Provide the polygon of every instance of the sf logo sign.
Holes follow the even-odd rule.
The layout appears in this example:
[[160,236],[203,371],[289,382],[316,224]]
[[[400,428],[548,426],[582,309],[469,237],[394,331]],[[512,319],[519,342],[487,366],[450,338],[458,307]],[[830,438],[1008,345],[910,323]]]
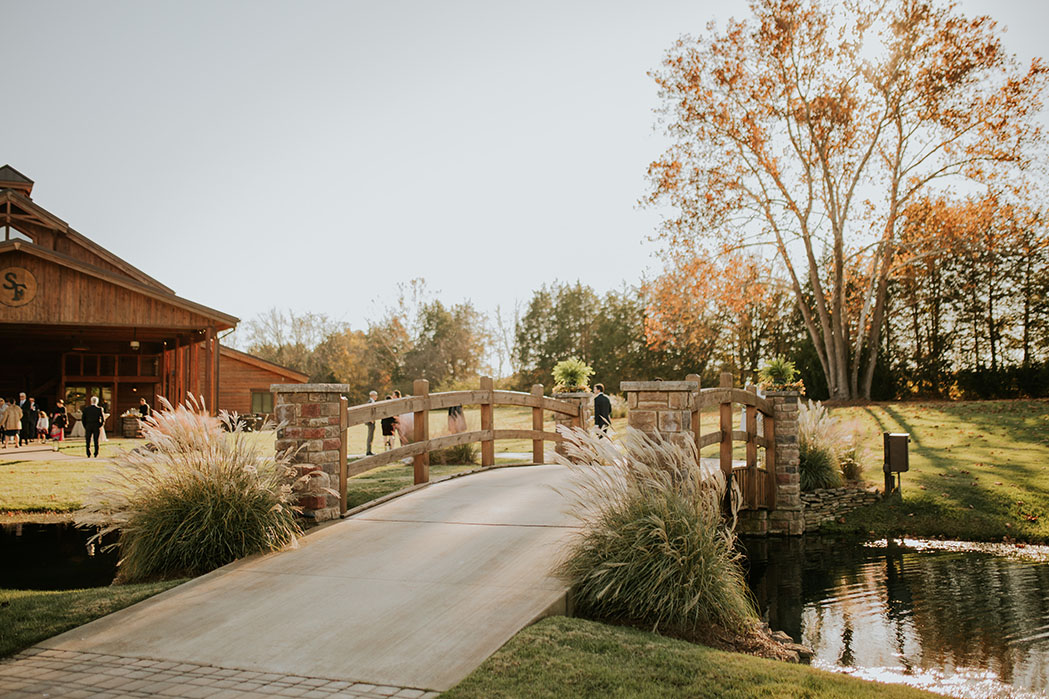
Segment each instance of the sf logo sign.
[[9,306],[16,307],[28,304],[35,298],[37,291],[37,282],[35,276],[27,269],[20,267],[8,267],[0,270],[0,303]]

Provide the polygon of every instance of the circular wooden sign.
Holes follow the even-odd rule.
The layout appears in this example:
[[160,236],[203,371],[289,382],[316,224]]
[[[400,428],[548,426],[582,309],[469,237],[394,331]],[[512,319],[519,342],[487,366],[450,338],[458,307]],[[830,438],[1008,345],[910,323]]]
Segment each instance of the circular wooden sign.
[[37,281],[34,275],[27,269],[20,267],[8,267],[0,270],[0,303],[9,306],[16,307],[28,304],[35,298],[37,291]]

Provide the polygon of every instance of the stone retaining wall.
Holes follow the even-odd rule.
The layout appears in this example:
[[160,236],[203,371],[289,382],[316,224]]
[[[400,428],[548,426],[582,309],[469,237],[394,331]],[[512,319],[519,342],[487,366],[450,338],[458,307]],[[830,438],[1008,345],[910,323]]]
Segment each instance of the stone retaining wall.
[[801,501],[803,508],[805,527],[807,531],[815,531],[824,523],[836,520],[839,517],[860,507],[872,504],[878,501],[881,496],[876,490],[870,490],[857,486],[844,486],[839,488],[819,489],[814,491],[801,493]]

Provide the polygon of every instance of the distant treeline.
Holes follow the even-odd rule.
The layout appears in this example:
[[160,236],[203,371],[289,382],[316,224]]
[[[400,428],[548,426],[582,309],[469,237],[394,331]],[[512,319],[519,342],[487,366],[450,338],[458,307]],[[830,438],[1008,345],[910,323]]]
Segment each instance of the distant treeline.
[[[738,263],[703,295],[680,294],[680,280],[664,277],[640,286],[627,286],[602,294],[579,282],[544,285],[508,318],[500,308],[489,317],[467,300],[449,305],[433,297],[420,279],[404,287],[398,303],[362,329],[354,329],[319,314],[272,310],[244,323],[237,345],[259,356],[309,374],[313,381],[348,383],[352,400],[365,401],[369,390],[409,392],[415,378],[428,378],[434,391],[475,386],[478,375],[492,374],[502,388],[526,390],[534,383],[552,386],[553,364],[575,355],[595,368],[593,380],[616,392],[621,381],[652,378],[679,379],[692,372],[700,375],[705,385],[714,385],[720,372],[731,371],[739,384],[755,381],[761,365],[775,355],[794,359],[811,398],[826,399],[827,383],[797,307],[766,267]],[[974,266],[955,251],[924,256],[912,275],[900,275],[892,284],[872,396],[874,400],[923,397],[992,398],[1049,396],[1049,344],[1045,287],[1049,274],[1042,260],[1038,277],[1022,267],[988,262],[985,276],[974,278]],[[917,278],[918,273],[936,275],[935,282]]]

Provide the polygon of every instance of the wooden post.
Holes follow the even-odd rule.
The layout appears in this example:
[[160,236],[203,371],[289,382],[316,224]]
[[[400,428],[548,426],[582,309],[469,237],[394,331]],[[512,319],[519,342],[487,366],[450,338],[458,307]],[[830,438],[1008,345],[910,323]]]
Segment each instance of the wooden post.
[[[494,385],[491,377],[484,376],[480,377],[480,389],[484,394],[480,405],[481,417],[481,431],[490,431],[494,429],[493,424],[494,420],[493,409],[493,395]],[[481,451],[482,467],[488,467],[493,466],[495,461],[494,454],[494,440],[490,438],[481,441]]]
[[214,362],[213,379],[214,390],[213,403],[216,416],[220,407],[218,401],[220,394],[220,339],[217,332],[214,337],[213,345],[214,353],[213,358]]
[[[543,431],[543,414],[542,401],[544,390],[543,384],[534,384],[531,389],[532,398],[537,401],[537,405],[532,407],[532,427],[533,431]],[[538,464],[544,463],[544,440],[540,439],[533,439],[532,446],[532,451],[533,463]]]
[[[424,398],[422,410],[414,412],[413,426],[414,430],[413,439],[414,443],[421,443],[428,442],[429,390],[429,381],[424,379],[416,379],[413,385],[413,396]],[[416,485],[429,482],[429,453],[427,444],[427,450],[413,457],[414,467],[414,481]]]
[[340,457],[339,480],[340,516],[347,512],[348,464],[347,462],[348,458],[348,399],[344,396],[340,396],[339,408],[340,430]]
[[[757,407],[748,405],[745,410],[746,420],[745,428],[747,433],[746,452],[747,476],[745,483],[745,492],[748,496],[751,509],[756,509],[759,505],[759,495],[757,465],[757,446],[756,442],[757,432]],[[747,386],[747,391],[756,394],[757,386]]]
[[189,345],[190,358],[189,365],[190,373],[189,382],[190,390],[199,402],[202,397],[200,389],[199,362],[199,341],[192,341],[196,338],[190,337],[191,341]]
[[[720,429],[721,433],[720,452],[720,467],[731,484],[733,450],[732,445],[732,405],[731,401],[720,403]],[[732,388],[733,382],[733,375],[727,371],[720,374],[720,388]]]
[[693,408],[691,416],[692,427],[694,439],[697,450],[697,457],[699,454],[699,450],[701,434],[701,421],[700,396],[699,392],[701,384],[701,380],[699,374],[688,374],[685,378],[686,381],[696,382],[697,386],[697,390],[693,398]]
[[216,408],[214,401],[214,369],[213,354],[214,327],[209,325],[205,330],[204,348],[205,374],[205,384],[204,389],[208,412],[211,415],[217,415]]

